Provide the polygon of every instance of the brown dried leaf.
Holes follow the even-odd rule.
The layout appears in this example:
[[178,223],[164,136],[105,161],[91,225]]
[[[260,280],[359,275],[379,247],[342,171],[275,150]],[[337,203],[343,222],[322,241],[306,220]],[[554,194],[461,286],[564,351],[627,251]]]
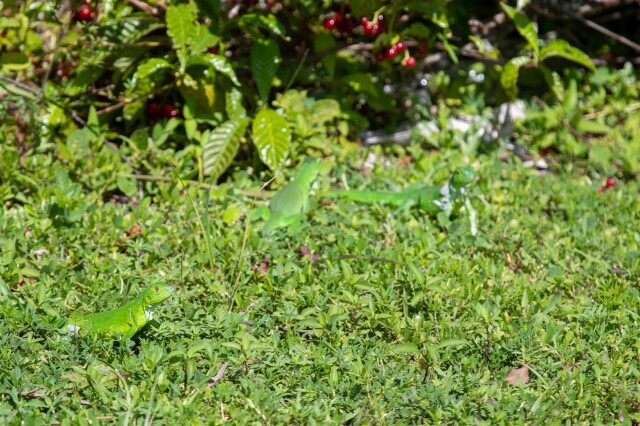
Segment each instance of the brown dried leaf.
[[520,368],[513,368],[505,378],[505,382],[506,381],[513,386],[522,386],[528,383],[529,379],[529,369],[527,365],[525,365]]

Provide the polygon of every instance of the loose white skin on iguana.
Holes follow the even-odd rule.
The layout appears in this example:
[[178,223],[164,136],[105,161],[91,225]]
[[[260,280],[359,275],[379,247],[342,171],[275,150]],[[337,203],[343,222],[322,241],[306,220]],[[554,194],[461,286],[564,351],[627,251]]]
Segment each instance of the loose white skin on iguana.
[[120,307],[112,310],[86,315],[76,312],[70,318],[67,328],[74,335],[81,334],[83,335],[93,333],[103,334],[108,336],[121,335],[126,339],[130,338],[152,319],[155,308],[175,291],[170,285],[162,283],[149,286],[131,301]]
[[309,206],[309,193],[313,183],[321,172],[323,167],[319,162],[312,160],[304,163],[298,173],[293,180],[280,189],[272,198],[269,204],[270,216],[265,224],[262,232],[265,236],[269,235],[276,229],[294,224],[302,219]]

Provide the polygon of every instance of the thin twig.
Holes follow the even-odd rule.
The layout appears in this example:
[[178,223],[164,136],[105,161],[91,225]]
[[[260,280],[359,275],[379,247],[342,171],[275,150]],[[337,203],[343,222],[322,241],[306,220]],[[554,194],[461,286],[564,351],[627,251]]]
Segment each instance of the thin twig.
[[224,362],[217,372],[209,381],[206,386],[210,388],[212,387],[222,379],[227,368],[228,367],[228,363]]
[[40,90],[33,88],[23,83],[17,81],[8,77],[0,76],[0,80],[8,83],[28,92],[40,98],[42,94]]
[[[582,23],[582,24],[599,32],[633,49],[638,52],[640,52],[640,45],[619,34],[615,33],[591,20],[584,17],[566,8],[561,8],[550,6],[556,11]],[[529,7],[537,13],[550,18],[557,18],[557,14],[545,9],[539,7],[530,3]]]
[[[128,0],[126,1],[141,10],[153,16],[159,16],[162,12],[157,8],[140,0]],[[165,11],[167,6],[163,3],[158,3],[158,7],[159,6],[163,7]]]
[[100,110],[96,112],[98,116],[110,113],[127,105],[135,102],[141,99],[149,97],[159,93],[165,92],[170,86],[169,85],[165,85],[152,90],[151,92],[139,95],[130,99],[125,99],[117,103]]

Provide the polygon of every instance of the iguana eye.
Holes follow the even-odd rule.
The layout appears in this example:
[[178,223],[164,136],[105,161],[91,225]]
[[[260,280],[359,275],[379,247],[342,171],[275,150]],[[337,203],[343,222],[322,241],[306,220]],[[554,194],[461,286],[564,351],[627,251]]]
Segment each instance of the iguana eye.
[[159,287],[157,286],[153,289],[157,292],[159,291]]

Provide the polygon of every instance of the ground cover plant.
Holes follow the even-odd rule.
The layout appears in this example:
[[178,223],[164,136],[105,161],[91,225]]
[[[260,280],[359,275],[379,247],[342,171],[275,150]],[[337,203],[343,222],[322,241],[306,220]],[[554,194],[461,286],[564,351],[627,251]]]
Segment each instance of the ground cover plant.
[[[150,183],[169,196],[162,202],[119,203],[96,201],[71,178],[43,179],[40,192],[26,203],[6,211],[2,218],[2,417],[8,422],[61,422],[109,419],[119,422],[193,423],[222,421],[271,423],[354,422],[394,423],[422,419],[429,422],[498,422],[558,420],[610,422],[638,420],[637,314],[640,249],[639,219],[638,183],[624,182],[599,193],[598,183],[577,172],[541,178],[518,164],[494,159],[484,161],[474,194],[479,220],[479,237],[471,238],[465,221],[455,220],[447,224],[384,205],[368,208],[352,203],[316,203],[308,222],[291,232],[263,239],[257,219],[247,239],[244,266],[239,269],[240,248],[252,198],[229,186],[214,190],[208,206],[215,265],[212,270],[192,204],[178,183]],[[70,339],[60,330],[62,319],[78,308],[94,311],[115,307],[148,283],[159,278],[175,285],[177,294],[155,313],[161,322],[127,342],[96,337]],[[434,160],[416,155],[417,164],[390,175],[381,166],[373,174],[401,182],[421,175]],[[510,370],[527,367],[529,379],[515,387],[504,381]],[[204,199],[202,191],[192,186],[187,189],[196,200]],[[360,173],[347,166],[342,171],[357,178]],[[76,188],[74,199],[63,201],[72,186]],[[223,375],[215,376],[222,365],[228,365]]]
[[640,423],[639,387],[640,145],[637,2],[525,0],[507,2],[445,1],[81,1],[0,1],[0,424],[427,424]]

